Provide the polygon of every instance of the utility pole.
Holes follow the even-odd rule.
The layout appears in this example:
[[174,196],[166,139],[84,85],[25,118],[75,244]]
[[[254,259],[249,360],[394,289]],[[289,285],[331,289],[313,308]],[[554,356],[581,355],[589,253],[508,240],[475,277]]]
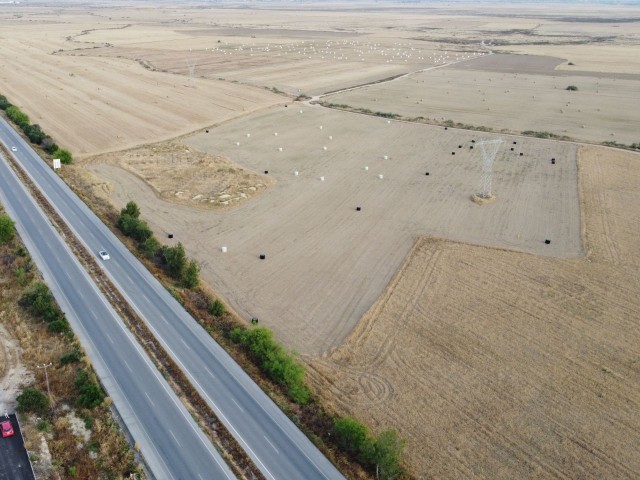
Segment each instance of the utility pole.
[[43,368],[45,372],[45,375],[47,388],[50,404],[54,403],[52,401],[50,390],[47,368],[53,365],[50,363],[48,364],[44,364],[35,366],[39,369]]

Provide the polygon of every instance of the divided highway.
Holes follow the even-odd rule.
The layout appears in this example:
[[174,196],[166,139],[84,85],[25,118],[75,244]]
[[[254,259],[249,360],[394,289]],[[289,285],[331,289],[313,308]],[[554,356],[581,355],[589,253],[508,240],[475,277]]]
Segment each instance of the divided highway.
[[18,232],[89,356],[107,392],[112,399],[129,431],[140,448],[152,473],[159,479],[234,479],[234,475],[152,363],[84,269],[4,159],[0,158],[0,197],[5,209],[15,221]]
[[[166,349],[267,479],[282,480],[344,479],[342,475],[218,344],[208,334],[126,248],[117,238],[64,183],[5,121],[0,118],[0,138],[8,148],[16,145],[17,151],[13,153],[32,179],[85,246],[102,262],[108,276]],[[106,249],[112,258],[103,262],[98,258],[97,251]]]

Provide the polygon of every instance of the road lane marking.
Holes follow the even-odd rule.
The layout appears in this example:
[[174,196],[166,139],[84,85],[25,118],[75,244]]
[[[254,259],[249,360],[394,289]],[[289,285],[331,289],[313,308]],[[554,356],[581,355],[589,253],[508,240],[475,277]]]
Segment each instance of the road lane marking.
[[215,374],[207,367],[205,367],[207,371],[212,377],[212,378],[216,379],[217,378]]
[[169,429],[169,431],[171,435],[175,441],[178,445],[180,448],[181,446],[181,445],[179,441],[177,439],[173,432]]
[[134,373],[127,361],[123,359],[123,361],[128,369],[132,374]]
[[107,332],[106,335],[107,336],[111,343],[115,345],[115,343],[112,337]]
[[243,408],[239,405],[233,397],[231,397],[231,399],[236,406],[244,413],[244,412]]
[[155,408],[155,405],[151,398],[147,392],[144,392],[152,406]]
[[190,348],[189,346],[182,337],[181,339],[180,337],[180,339],[187,349],[191,350],[191,346]]
[[274,450],[279,456],[279,452],[276,448],[269,440],[264,434],[263,436],[264,438]]

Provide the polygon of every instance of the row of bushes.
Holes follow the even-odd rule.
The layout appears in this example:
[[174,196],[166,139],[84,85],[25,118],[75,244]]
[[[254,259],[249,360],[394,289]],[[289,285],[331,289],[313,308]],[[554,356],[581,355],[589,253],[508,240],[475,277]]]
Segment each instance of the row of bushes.
[[[282,387],[290,400],[296,404],[312,408],[313,398],[305,380],[305,367],[296,361],[295,354],[287,351],[275,340],[271,331],[263,327],[253,328],[236,327],[223,330],[230,340],[248,353],[249,357],[271,381]],[[332,439],[336,445],[367,469],[378,473],[378,478],[394,478],[401,474],[400,459],[404,444],[395,431],[388,430],[375,437],[370,436],[366,428],[355,420],[350,418],[336,418],[329,421],[334,423],[328,440]],[[140,217],[140,210],[135,202],[131,201],[121,211],[117,221],[118,228],[126,235],[136,240],[140,251],[149,259],[163,266],[170,276],[180,280],[184,287],[192,283],[188,281],[190,264],[198,268],[194,261],[187,263],[184,247],[180,243],[174,247],[161,247],[148,226]],[[192,295],[199,296],[198,308],[204,309],[211,315],[219,319],[225,315],[225,307],[222,302],[197,289],[192,291]],[[183,299],[173,289],[169,289],[179,300]]]
[[27,309],[36,318],[48,324],[47,329],[53,333],[63,333],[73,335],[68,322],[64,314],[59,308],[55,302],[49,289],[45,283],[39,281],[34,284],[23,296],[20,301],[20,305]]
[[401,115],[394,113],[389,112],[373,111],[367,108],[357,107],[353,107],[349,105],[345,104],[338,104],[326,102],[318,102],[323,106],[330,108],[334,108],[351,111],[355,112],[369,115],[373,115],[385,118],[396,119],[401,118]]
[[629,145],[624,144],[614,141],[605,141],[601,144],[606,146],[620,148],[627,149],[640,150],[640,142],[636,143],[633,143]]
[[161,246],[146,222],[139,218],[140,210],[135,202],[130,201],[121,211],[117,221],[118,228],[126,235],[136,240],[139,249],[151,260],[155,261],[166,270],[171,277],[177,280],[186,288],[195,288],[199,283],[199,265],[193,260],[188,260],[183,245],[179,243],[173,247]]
[[8,118],[21,128],[30,141],[32,143],[41,147],[55,158],[59,158],[63,164],[69,164],[73,163],[72,155],[68,150],[59,148],[52,138],[44,133],[38,124],[31,124],[28,115],[23,112],[16,106],[11,104],[4,95],[0,95],[0,109],[4,110]]
[[295,361],[294,357],[273,339],[273,333],[265,328],[246,329],[236,328],[230,332],[230,339],[246,348],[259,366],[274,382],[285,387],[288,395],[294,402],[303,405],[310,400],[310,392],[305,383],[305,371],[303,366]]

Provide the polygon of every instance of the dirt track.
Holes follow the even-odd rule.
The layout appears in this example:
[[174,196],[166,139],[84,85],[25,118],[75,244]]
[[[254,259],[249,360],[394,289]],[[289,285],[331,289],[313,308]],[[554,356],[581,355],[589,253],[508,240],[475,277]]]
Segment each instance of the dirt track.
[[640,349],[639,239],[640,208],[638,155],[598,148],[584,150],[580,163],[582,199],[588,257],[567,261],[428,238],[419,240],[401,270],[343,347],[321,359],[312,360],[317,390],[343,414],[352,414],[375,426],[396,425],[408,440],[408,452],[415,474],[424,478],[635,478],[640,470],[640,415]]

